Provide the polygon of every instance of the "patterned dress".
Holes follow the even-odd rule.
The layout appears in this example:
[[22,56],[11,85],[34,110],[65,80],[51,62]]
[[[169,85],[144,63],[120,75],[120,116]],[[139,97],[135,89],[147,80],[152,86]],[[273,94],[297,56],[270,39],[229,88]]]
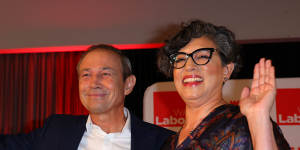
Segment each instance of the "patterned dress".
[[[191,133],[180,145],[176,146],[177,144],[179,133],[168,138],[163,145],[162,150],[230,150],[238,150],[242,149],[249,150],[253,149],[252,144],[251,137],[246,117],[241,114],[239,107],[230,104],[226,104],[218,107],[207,116],[203,120]],[[274,122],[273,123],[274,134],[276,138],[276,142],[280,150],[281,149],[290,149],[289,145],[282,134],[280,129],[278,125]]]

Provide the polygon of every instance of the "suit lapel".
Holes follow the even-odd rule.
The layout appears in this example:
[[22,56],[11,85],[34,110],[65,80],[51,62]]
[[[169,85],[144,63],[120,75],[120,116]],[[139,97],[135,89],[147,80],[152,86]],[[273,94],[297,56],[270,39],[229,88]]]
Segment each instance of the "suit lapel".
[[140,149],[138,147],[138,138],[140,138],[140,132],[137,131],[140,131],[140,125],[139,125],[140,123],[138,119],[131,113],[130,112],[131,122],[131,150],[136,150]]
[[66,141],[64,142],[60,142],[64,144],[60,146],[63,148],[61,149],[73,150],[77,150],[83,135],[86,129],[86,126],[87,116],[80,116],[78,117],[68,124],[68,126],[67,130],[63,136],[62,140]]
[[149,136],[152,134],[147,131],[149,131],[142,121],[136,117],[136,116],[131,113],[130,116],[131,114],[131,150],[149,149],[150,147],[150,150],[153,145],[149,145]]

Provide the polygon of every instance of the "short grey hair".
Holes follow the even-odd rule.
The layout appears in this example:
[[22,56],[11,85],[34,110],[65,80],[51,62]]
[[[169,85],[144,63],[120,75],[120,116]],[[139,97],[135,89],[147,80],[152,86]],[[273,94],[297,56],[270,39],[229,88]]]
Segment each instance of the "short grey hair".
[[128,57],[123,54],[119,49],[110,45],[103,44],[99,44],[97,45],[93,45],[88,48],[81,56],[78,63],[76,68],[79,75],[79,68],[81,64],[82,61],[87,54],[93,51],[100,50],[98,51],[105,50],[110,51],[116,54],[120,57],[122,66],[123,74],[123,78],[124,80],[131,75],[132,75],[132,68],[131,63]]

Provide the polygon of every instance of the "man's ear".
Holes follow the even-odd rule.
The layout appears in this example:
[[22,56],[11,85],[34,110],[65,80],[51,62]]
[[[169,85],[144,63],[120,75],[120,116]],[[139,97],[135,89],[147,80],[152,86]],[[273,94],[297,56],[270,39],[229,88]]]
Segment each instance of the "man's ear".
[[235,67],[234,63],[230,63],[226,65],[224,69],[224,79],[227,79],[227,81],[230,77],[234,69],[234,65]]
[[135,75],[131,75],[127,77],[125,81],[125,85],[124,94],[127,95],[131,93],[136,83],[136,79]]

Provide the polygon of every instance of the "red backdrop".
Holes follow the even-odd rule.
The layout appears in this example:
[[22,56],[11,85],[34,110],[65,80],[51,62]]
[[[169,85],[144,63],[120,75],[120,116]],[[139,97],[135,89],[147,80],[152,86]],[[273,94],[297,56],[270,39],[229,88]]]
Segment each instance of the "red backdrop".
[[80,56],[80,52],[67,52],[63,53],[44,53],[22,54],[0,54],[0,80],[0,134],[4,134],[25,133],[30,131],[33,129],[41,126],[45,118],[52,114],[86,114],[87,112],[81,104],[78,94],[78,87],[77,74],[75,69]]

